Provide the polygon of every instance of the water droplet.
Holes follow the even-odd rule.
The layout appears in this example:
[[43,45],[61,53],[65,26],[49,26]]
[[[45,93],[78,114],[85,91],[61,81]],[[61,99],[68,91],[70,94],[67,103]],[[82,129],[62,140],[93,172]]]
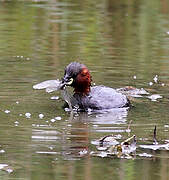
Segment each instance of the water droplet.
[[63,109],[67,112],[70,112],[70,109],[68,108]]
[[131,132],[131,129],[126,129],[126,132],[129,133]]
[[1,149],[3,150],[0,150],[0,153],[5,153],[5,150]]
[[53,96],[49,99],[54,100],[58,100],[59,98],[59,96]]
[[48,148],[51,150],[55,149],[51,146]]
[[94,124],[93,123],[93,127],[98,127],[98,125]]
[[9,168],[6,170],[8,173],[12,173],[13,171],[14,170]]
[[59,117],[55,117],[55,120],[61,120],[62,118],[58,116]]
[[5,110],[4,112],[8,114],[9,112],[10,114],[10,110]]
[[143,153],[138,155],[141,157],[148,157],[148,158],[152,157],[152,155],[147,153]]
[[149,85],[152,86],[153,84],[153,82],[149,82]]
[[136,79],[137,78],[135,74],[133,77],[133,79]]
[[39,118],[41,119],[44,118],[44,114],[39,114]]
[[155,75],[155,77],[153,79],[156,84],[158,81],[158,75]]
[[53,122],[57,121],[54,119],[49,120],[52,122]]
[[26,118],[30,118],[31,117],[31,113],[27,112],[28,113],[25,113]]
[[81,151],[78,153],[82,156],[83,155],[85,155],[89,152],[85,149]]

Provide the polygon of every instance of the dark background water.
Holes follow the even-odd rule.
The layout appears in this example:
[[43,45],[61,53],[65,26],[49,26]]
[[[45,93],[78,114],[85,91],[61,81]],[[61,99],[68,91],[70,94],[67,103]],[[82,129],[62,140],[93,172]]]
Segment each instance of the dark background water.
[[[138,150],[144,153],[152,154],[154,158],[142,157],[137,157],[133,159],[103,158],[79,154],[85,150],[89,152],[97,150],[91,142],[105,135],[112,134],[121,136],[121,140],[128,138],[127,127],[132,119],[130,135],[136,134],[139,144],[152,143],[154,125],[157,125],[157,139],[162,143],[169,139],[169,97],[168,93],[169,79],[169,0],[139,0],[135,1],[111,0],[103,1],[99,0],[91,1],[87,0],[81,1],[58,1],[54,0],[48,1],[15,0],[9,1],[0,1],[0,123],[0,179],[84,179],[88,180],[97,179],[113,179],[117,180],[130,179],[169,179],[169,150]],[[129,85],[139,88],[144,88],[152,94],[158,94],[164,97],[154,102],[146,98],[132,98],[133,107],[127,114],[120,116],[111,113],[103,114],[89,114],[83,113],[72,115],[62,109],[63,102],[61,98],[56,101],[49,99],[53,96],[61,96],[59,92],[48,94],[43,91],[36,91],[32,89],[33,85],[45,80],[59,78],[63,76],[65,66],[72,61],[78,61],[87,65],[90,70],[95,83],[117,88]],[[159,78],[159,84],[148,85],[156,74]],[[24,117],[27,112],[32,113],[30,118]],[[56,117],[61,117],[61,120],[50,120]],[[40,113],[44,114],[44,119],[39,118]],[[1,168],[3,164],[9,165],[5,168]],[[133,79],[134,75],[138,78]]]

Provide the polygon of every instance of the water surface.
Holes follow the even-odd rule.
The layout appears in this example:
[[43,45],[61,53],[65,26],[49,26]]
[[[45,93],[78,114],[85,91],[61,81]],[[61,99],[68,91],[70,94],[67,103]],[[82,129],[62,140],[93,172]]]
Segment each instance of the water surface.
[[[130,159],[114,157],[102,157],[92,156],[90,152],[100,153],[92,142],[104,136],[112,134],[117,137],[120,143],[135,133],[138,145],[153,144],[153,131],[156,124],[157,128],[157,139],[160,144],[165,144],[169,138],[169,114],[168,110],[169,104],[168,86],[169,68],[169,5],[168,1],[157,0],[131,1],[114,0],[104,1],[53,1],[23,1],[15,0],[13,1],[0,1],[0,80],[1,84],[0,89],[0,175],[1,179],[97,179],[151,179],[156,180],[169,178],[168,170],[169,166],[169,151],[165,149],[152,150],[138,147],[136,151],[136,156]],[[116,88],[127,86],[132,86],[145,89],[151,94],[160,94],[163,98],[152,101],[146,97],[130,99],[134,106],[130,111],[121,113],[113,112],[103,114],[91,113],[78,113],[72,114],[64,111],[62,107],[64,103],[59,92],[48,94],[43,91],[36,91],[32,89],[33,85],[45,80],[59,78],[63,76],[65,66],[72,61],[80,61],[89,67],[94,83]],[[158,84],[153,81],[154,75],[158,75]],[[50,100],[54,96],[59,96],[59,100]],[[139,156],[144,153],[152,156]],[[126,130],[131,122],[130,131]],[[44,118],[39,118],[39,114],[43,114]],[[25,113],[30,113],[30,116],[25,116]]]

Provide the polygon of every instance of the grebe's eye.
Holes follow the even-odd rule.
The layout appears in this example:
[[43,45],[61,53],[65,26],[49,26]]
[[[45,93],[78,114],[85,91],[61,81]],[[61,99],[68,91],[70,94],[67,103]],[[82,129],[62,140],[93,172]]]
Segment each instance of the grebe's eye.
[[81,73],[82,76],[86,76],[88,72],[87,68],[86,70],[85,68]]

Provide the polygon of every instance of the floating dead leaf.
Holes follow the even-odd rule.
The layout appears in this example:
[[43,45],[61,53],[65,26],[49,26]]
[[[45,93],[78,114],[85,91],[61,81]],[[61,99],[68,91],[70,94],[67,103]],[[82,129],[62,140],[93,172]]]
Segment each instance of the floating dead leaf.
[[144,88],[139,89],[132,86],[125,86],[127,87],[117,89],[117,91],[123,94],[134,97],[142,97],[142,95],[148,95],[149,93],[145,90],[144,89]]
[[126,155],[128,156],[132,153],[136,151],[136,137],[134,134],[133,136],[129,138],[124,141],[119,145],[111,146],[108,151],[112,154],[118,155],[116,156],[120,158],[122,155]]

